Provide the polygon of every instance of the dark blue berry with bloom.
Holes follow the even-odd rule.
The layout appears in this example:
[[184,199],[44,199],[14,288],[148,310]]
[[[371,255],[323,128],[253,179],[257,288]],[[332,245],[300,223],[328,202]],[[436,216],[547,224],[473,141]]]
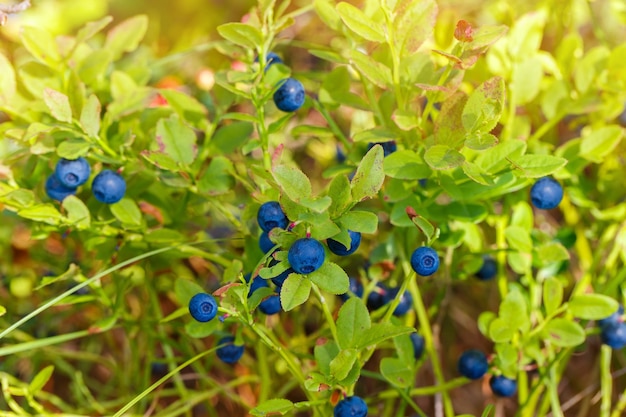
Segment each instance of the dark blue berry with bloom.
[[620,305],[617,311],[611,315],[603,319],[597,321],[598,326],[602,327],[611,324],[617,324],[623,321],[622,317],[624,313],[624,309],[623,305]]
[[301,82],[293,78],[287,78],[273,95],[274,102],[277,108],[285,112],[293,112],[299,109],[303,104],[305,100],[305,92],[304,87]]
[[58,161],[55,168],[55,173],[60,183],[69,188],[75,188],[85,183],[89,178],[91,170],[89,164],[85,158],[81,157],[73,160],[63,158]]
[[216,351],[218,358],[224,362],[229,364],[233,364],[239,361],[242,356],[244,352],[244,345],[235,345],[234,342],[235,338],[232,336],[226,336],[219,340],[217,344],[221,345]]
[[414,353],[414,357],[416,360],[420,359],[423,354],[425,347],[425,341],[423,337],[417,333],[412,333],[411,332],[410,337],[413,347]]
[[287,227],[289,221],[282,209],[278,201],[270,201],[261,205],[257,213],[257,221],[261,229],[265,232],[270,232],[274,228],[278,227],[283,229]]
[[327,239],[327,244],[331,252],[337,255],[341,256],[345,256],[349,255],[353,253],[357,250],[360,245],[361,241],[361,233],[348,230],[349,235],[351,240],[350,247],[348,248],[338,241],[331,238]]
[[433,274],[438,270],[439,264],[439,259],[436,251],[430,247],[423,246],[416,249],[413,253],[410,261],[412,267],[416,273],[422,276],[429,276]]
[[483,258],[483,263],[479,271],[475,275],[478,279],[483,280],[490,280],[494,278],[497,272],[497,264],[494,258],[490,256],[486,255]]
[[610,322],[601,327],[601,332],[600,336],[603,344],[605,344],[614,349],[621,349],[626,346],[626,324],[622,322]]
[[361,282],[357,278],[351,277],[349,279],[349,290],[346,294],[341,294],[340,297],[344,302],[348,300],[351,294],[359,298],[363,297],[364,288]]
[[495,375],[491,377],[489,382],[492,392],[496,395],[500,397],[510,397],[514,395],[517,389],[517,384],[516,380],[510,379],[504,376],[500,375]]
[[473,349],[463,352],[458,361],[458,370],[461,375],[473,380],[481,378],[488,370],[489,365],[486,357],[484,353],[478,350]]
[[76,194],[76,188],[72,188],[64,186],[58,179],[55,174],[51,174],[47,179],[45,185],[45,190],[47,195],[52,199],[59,201],[63,201],[67,196]]
[[300,274],[308,274],[313,272],[320,268],[324,262],[325,258],[324,246],[318,241],[312,238],[303,238],[295,241],[290,248],[288,252],[288,260],[293,270]]
[[96,199],[102,203],[111,204],[116,203],[123,198],[126,190],[126,183],[123,177],[114,171],[108,170],[102,170],[94,179],[92,185],[92,191]]
[[260,236],[259,241],[259,246],[263,253],[266,253],[270,251],[275,245],[270,239],[268,234],[267,232],[263,232]]
[[198,293],[191,298],[189,302],[188,308],[190,313],[195,320],[199,322],[207,322],[213,319],[217,314],[218,310],[217,303],[215,299],[212,295],[204,293]]
[[550,177],[543,177],[535,182],[531,189],[530,194],[532,203],[536,208],[545,210],[552,209],[558,206],[563,197],[563,189],[560,183]]
[[351,396],[345,398],[338,402],[334,409],[334,417],[367,417],[368,409],[367,405],[363,399],[357,396]]

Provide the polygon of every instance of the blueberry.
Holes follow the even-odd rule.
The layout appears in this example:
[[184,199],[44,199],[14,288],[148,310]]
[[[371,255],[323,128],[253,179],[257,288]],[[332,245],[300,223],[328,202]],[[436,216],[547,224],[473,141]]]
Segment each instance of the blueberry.
[[464,352],[460,357],[457,364],[459,373],[467,378],[475,380],[480,378],[487,372],[489,365],[486,357],[484,353],[478,350],[472,349]]
[[[411,309],[413,304],[413,300],[411,294],[406,290],[401,297],[399,303],[393,313],[394,316],[402,316],[406,314]],[[388,291],[387,297],[390,301],[394,299],[399,292],[400,288],[393,288]]]
[[259,305],[259,310],[263,313],[267,315],[271,315],[279,313],[282,309],[280,299],[280,295],[274,294],[263,300]]
[[517,388],[517,384],[516,380],[510,379],[501,375],[497,376],[495,375],[490,378],[489,384],[493,393],[498,396],[503,397],[511,397],[516,392]]
[[338,163],[342,163],[346,161],[346,155],[343,150],[339,145],[336,145],[336,160]]
[[367,301],[367,307],[372,310],[378,309],[387,304],[390,300],[389,295],[389,288],[380,282],[376,284],[376,288],[371,292],[369,293]]
[[384,154],[385,157],[389,155],[397,150],[397,146],[396,142],[392,140],[393,141],[383,142],[369,143],[368,146],[368,150],[370,149],[377,144],[382,146]]
[[[272,52],[268,52],[266,56],[266,62],[265,71],[267,71],[271,65],[276,64],[278,63],[283,64],[282,60],[276,53]],[[259,61],[258,55],[255,59],[255,63]]]
[[218,309],[216,300],[212,295],[204,293],[198,293],[191,298],[189,302],[188,308],[191,315],[196,321],[201,322],[207,322],[213,319],[217,314]]
[[280,205],[277,201],[272,201],[262,204],[260,207],[257,214],[257,221],[260,227],[264,232],[268,232],[277,227],[283,229],[287,227],[289,221],[282,209]]
[[313,272],[320,268],[324,262],[325,258],[324,246],[317,240],[310,238],[303,238],[295,241],[290,248],[288,252],[288,260],[293,270],[299,274],[308,274]]
[[[248,297],[249,297],[257,290],[261,288],[265,288],[269,286],[268,282],[264,279],[257,275],[253,278],[252,283],[251,283],[249,288]],[[248,279],[247,282],[249,281]]]
[[267,232],[263,232],[260,237],[259,240],[259,246],[261,250],[265,253],[269,252],[275,245],[270,239],[268,234]]
[[436,251],[430,247],[423,246],[416,249],[413,253],[410,261],[411,265],[415,272],[422,276],[429,276],[435,273],[439,266],[439,259]]
[[126,183],[123,177],[114,171],[108,170],[102,170],[94,179],[92,185],[92,191],[96,199],[102,203],[111,204],[118,202],[123,198],[126,190]]
[[272,280],[272,281],[276,286],[280,290],[285,280],[288,278],[289,274],[293,273],[295,271],[291,268],[289,268],[277,276],[270,279]]
[[334,417],[367,417],[368,409],[367,405],[363,399],[357,396],[351,396],[345,398],[338,402],[334,409]]
[[47,179],[45,185],[45,190],[48,196],[53,199],[60,201],[64,200],[67,196],[76,194],[76,188],[71,188],[67,187],[60,183],[58,179],[55,174],[51,174]]
[[617,324],[621,322],[622,322],[622,316],[624,313],[624,308],[621,304],[617,311],[611,315],[603,319],[597,321],[598,326],[602,327],[608,325],[613,324]]
[[219,359],[228,364],[233,364],[237,362],[242,356],[244,352],[244,345],[236,345],[233,343],[235,339],[233,336],[226,336],[219,340],[217,344],[222,346],[219,347],[216,352]]
[[274,93],[273,98],[276,107],[282,111],[287,112],[292,112],[298,110],[303,105],[305,98],[305,93],[304,88],[301,82],[293,78],[286,78],[278,90]]
[[60,183],[69,188],[79,186],[85,183],[89,179],[90,173],[90,166],[86,159],[80,156],[78,159],[71,160],[63,158],[58,161],[55,168],[55,173]]
[[479,271],[475,275],[478,279],[483,280],[490,280],[496,276],[497,270],[497,264],[494,258],[488,255],[483,255],[483,263]]
[[417,333],[411,333],[410,336],[411,341],[413,346],[414,354],[414,359],[419,360],[423,354],[425,346],[425,341],[423,337]]
[[346,248],[343,244],[335,240],[331,239],[327,239],[327,244],[331,252],[337,255],[341,256],[345,256],[349,255],[353,253],[357,250],[360,245],[361,241],[361,234],[358,232],[354,232],[348,229],[348,233],[351,239],[350,248]]
[[626,346],[626,323],[620,322],[609,323],[601,327],[601,339],[603,343],[609,346],[614,349],[620,349]]
[[563,197],[563,189],[560,183],[550,177],[544,177],[535,182],[530,191],[530,194],[532,203],[536,208],[545,210],[552,209],[558,206]]
[[348,300],[350,296],[350,293],[359,298],[362,297],[364,292],[364,288],[360,281],[357,278],[351,277],[349,279],[349,292],[340,295],[340,297],[344,302]]

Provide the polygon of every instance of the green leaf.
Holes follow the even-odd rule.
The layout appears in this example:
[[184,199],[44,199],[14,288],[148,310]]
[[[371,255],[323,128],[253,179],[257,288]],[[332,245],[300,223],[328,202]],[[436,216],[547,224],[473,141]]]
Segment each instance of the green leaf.
[[308,278],[321,289],[332,294],[338,295],[346,293],[349,288],[349,279],[345,271],[341,267],[334,263],[327,261],[326,260],[319,269],[309,274],[308,273]]
[[553,345],[561,347],[574,347],[583,343],[586,337],[584,329],[576,322],[562,318],[554,318],[546,324],[542,333],[547,340]]
[[531,252],[533,247],[532,244],[532,240],[529,232],[525,229],[519,226],[508,226],[505,230],[505,235],[507,242],[511,248],[523,252]]
[[384,170],[385,174],[393,178],[401,179],[416,180],[429,177],[432,171],[421,156],[416,151],[405,149],[407,150],[399,150],[391,154],[384,158]]
[[413,369],[410,364],[397,358],[386,357],[381,360],[380,367],[381,374],[393,385],[400,388],[406,388],[413,385]]
[[392,131],[388,129],[381,127],[374,127],[374,128],[362,130],[357,133],[353,135],[353,142],[384,142],[396,139],[397,135]]
[[494,319],[489,323],[488,330],[488,335],[490,339],[496,343],[505,343],[510,341],[513,337],[515,330],[509,326],[507,322],[500,317]]
[[107,34],[106,40],[103,49],[107,50],[112,55],[113,60],[117,60],[126,52],[132,52],[137,48],[144,37],[148,27],[148,17],[145,15],[137,15],[126,20],[120,23],[110,30]]
[[336,10],[345,25],[358,35],[367,40],[381,43],[385,41],[385,36],[383,28],[379,23],[365,15],[361,10],[350,4],[345,2],[341,2],[336,6]]
[[200,122],[205,120],[207,113],[206,108],[198,101],[189,95],[173,89],[162,89],[158,91],[167,101],[169,106],[171,106],[181,119],[195,124],[200,126]]
[[352,369],[356,362],[358,357],[358,351],[355,349],[342,349],[339,353],[335,358],[331,360],[330,365],[330,374],[338,380],[342,380],[346,378]]
[[252,409],[250,412],[253,416],[257,416],[261,417],[271,415],[284,415],[288,413],[294,409],[294,405],[291,401],[281,398],[273,399],[267,400]]
[[615,125],[608,125],[592,131],[591,133],[583,137],[580,146],[580,156],[592,162],[601,163],[605,157],[611,154],[619,144],[623,136],[624,129],[622,127]]
[[523,177],[534,178],[538,178],[553,174],[556,171],[567,164],[567,160],[560,157],[549,155],[542,155],[526,154],[514,160],[515,173]]
[[254,124],[247,122],[235,122],[218,128],[210,141],[211,149],[222,154],[230,154],[243,145],[250,137],[254,129]]
[[510,291],[500,305],[499,312],[499,316],[507,325],[509,327],[514,330],[521,330],[529,326],[530,321],[528,315],[528,309],[523,296],[519,291]]
[[56,42],[52,34],[49,32],[43,29],[31,26],[22,26],[20,34],[21,41],[24,46],[36,60],[50,67],[54,67],[61,60]]
[[384,323],[377,323],[373,325],[368,329],[358,335],[356,339],[355,348],[359,349],[359,350],[367,347],[376,345],[388,339],[404,334],[414,333],[415,329],[408,327],[395,325],[391,323],[386,322]]
[[462,122],[464,127],[468,133],[488,133],[495,127],[501,116],[504,105],[505,88],[503,79],[499,77],[495,77],[486,81],[473,91],[464,107],[462,118]]
[[285,194],[292,200],[296,202],[300,201],[300,199],[311,196],[312,192],[311,184],[307,176],[302,171],[295,167],[283,165],[274,166],[272,173],[274,178]]
[[79,230],[83,230],[89,228],[91,219],[89,210],[86,206],[80,199],[73,195],[71,195],[62,200],[62,205],[65,210],[68,220],[72,225],[76,226]]
[[345,210],[349,208],[352,201],[352,197],[350,187],[350,182],[345,175],[335,176],[329,185],[328,191],[328,195],[332,200],[328,210],[331,218],[336,218],[345,212]]
[[69,101],[68,97],[64,94],[50,88],[45,88],[43,96],[44,101],[49,109],[52,116],[59,121],[68,123],[72,123],[72,112]]
[[217,156],[211,160],[209,165],[200,178],[197,184],[200,192],[212,195],[221,195],[233,190],[235,183],[232,173],[234,173],[234,167],[232,163],[228,158],[221,156]]
[[175,282],[174,286],[176,297],[180,305],[186,307],[188,306],[189,302],[193,296],[199,293],[206,293],[206,291],[199,285],[195,282],[188,279],[178,278]]
[[10,103],[16,92],[16,76],[13,67],[7,58],[0,52],[0,103]]
[[357,341],[362,333],[371,327],[371,320],[367,309],[362,299],[354,297],[350,297],[343,305],[339,311],[337,321],[337,333],[339,346],[344,349],[355,347]]
[[90,143],[82,139],[67,139],[62,142],[57,146],[56,151],[57,155],[63,158],[70,159],[76,159],[87,154],[91,147]]
[[558,262],[570,259],[569,253],[565,247],[561,243],[557,242],[548,242],[536,248],[536,252],[539,260],[543,265],[551,263]]
[[543,303],[545,307],[547,316],[548,315],[552,314],[561,304],[563,300],[563,286],[558,279],[553,277],[549,277],[544,281],[543,286]]
[[289,311],[307,301],[309,297],[312,285],[310,280],[306,277],[292,272],[283,284],[280,295],[281,303],[284,311]]
[[28,386],[28,390],[30,394],[34,396],[38,394],[42,390],[46,384],[50,379],[54,371],[54,366],[51,365],[47,366],[37,373]]
[[97,97],[93,94],[89,96],[82,110],[80,118],[80,123],[84,130],[90,137],[94,138],[98,137],[99,132],[100,128],[100,120],[101,106],[99,101]]
[[526,143],[523,141],[514,139],[498,143],[497,145],[481,152],[473,162],[486,173],[494,174],[506,167],[510,167],[510,162],[507,161],[507,158],[512,159],[518,158],[523,155],[526,149]]
[[411,55],[418,51],[419,47],[430,37],[434,29],[438,8],[435,0],[399,0],[395,6],[393,23],[394,39],[397,49],[401,55]]
[[314,7],[317,14],[324,23],[330,28],[336,31],[340,31],[341,19],[337,13],[335,8],[333,7],[334,3],[329,0],[314,0]]
[[98,33],[114,20],[112,16],[106,16],[99,20],[86,23],[77,33],[76,38],[76,43],[78,44],[86,41],[90,39]]
[[378,217],[375,213],[364,211],[353,210],[343,215],[338,221],[343,227],[355,232],[366,233],[375,233],[378,227]]
[[462,167],[464,173],[471,179],[481,185],[490,186],[494,185],[494,180],[492,175],[487,173],[483,170],[477,165],[469,161],[465,161]]
[[513,90],[513,96],[517,106],[525,105],[533,101],[540,92],[541,84],[544,74],[542,59],[537,55],[523,61],[514,65],[513,74],[513,78],[510,86]]
[[544,26],[548,15],[544,9],[538,9],[525,14],[518,18],[508,36],[508,44],[507,42],[509,56],[516,60],[522,60],[537,53],[541,44]]
[[187,335],[193,338],[204,338],[214,333],[218,328],[220,324],[220,320],[212,320],[208,322],[199,322],[195,320],[191,320],[185,324],[185,331]]
[[234,22],[236,23],[229,23],[223,24],[217,27],[218,33],[224,38],[238,45],[245,47],[245,48],[256,49],[261,46],[263,37],[261,33],[257,28],[247,24]]
[[436,119],[434,133],[436,145],[445,145],[458,150],[463,144],[466,134],[462,121],[463,112],[469,97],[463,92],[458,91],[444,101],[440,111]]
[[489,335],[489,326],[497,317],[495,313],[490,311],[485,311],[479,315],[477,323],[479,331],[484,335],[487,336]]
[[429,242],[432,239],[435,233],[435,227],[425,218],[418,214],[411,217],[411,221],[423,232]]
[[384,155],[382,146],[376,144],[366,154],[361,161],[351,182],[352,199],[358,202],[376,196],[383,184],[385,176],[383,169],[383,161]]
[[110,209],[112,213],[123,225],[128,226],[137,226],[141,225],[142,217],[141,212],[135,201],[129,198],[125,197],[118,202],[110,205]]
[[446,170],[455,168],[462,165],[465,161],[464,156],[457,151],[445,145],[433,145],[425,152],[424,159],[431,168],[435,170]]
[[581,294],[573,297],[568,303],[568,309],[575,317],[590,320],[597,320],[606,318],[617,311],[619,306],[617,301],[607,296],[599,294]]
[[17,213],[20,217],[53,225],[57,225],[61,223],[63,219],[63,217],[59,211],[51,204],[47,203],[43,204],[39,204],[19,210]]
[[465,140],[465,146],[470,149],[477,150],[484,150],[490,148],[494,146],[498,143],[498,139],[493,135],[489,133],[478,133],[476,134],[470,134]]
[[156,134],[156,140],[159,146],[160,151],[170,157],[175,162],[185,165],[191,164],[194,160],[197,152],[196,145],[196,136],[193,130],[184,124],[175,114],[166,119],[160,119],[157,125]]
[[362,53],[355,49],[353,49],[350,55],[351,62],[358,70],[360,72],[374,84],[381,88],[385,88],[389,85],[393,84],[391,71],[388,67],[381,63],[376,61],[369,56]]

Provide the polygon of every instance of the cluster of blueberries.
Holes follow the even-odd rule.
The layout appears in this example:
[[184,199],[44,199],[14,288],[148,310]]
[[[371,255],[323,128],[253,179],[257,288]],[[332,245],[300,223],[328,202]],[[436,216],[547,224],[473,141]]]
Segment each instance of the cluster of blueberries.
[[[484,353],[479,350],[471,349],[462,353],[458,361],[457,366],[458,370],[461,375],[470,379],[475,380],[482,378],[487,372],[489,368],[488,360]],[[517,384],[516,380],[508,378],[503,375],[493,375],[489,382],[490,388],[495,395],[502,397],[510,397],[517,391]]]
[[[55,170],[47,179],[45,185],[45,189],[48,196],[55,200],[61,201],[70,195],[75,195],[77,191],[77,187],[86,183],[90,177],[91,171],[90,165],[85,158],[80,157],[76,159],[67,159],[63,158],[58,161],[56,165]],[[122,199],[126,190],[126,183],[123,177],[117,173],[113,171],[105,169],[96,175],[92,182],[92,191],[96,199],[101,202],[108,204],[116,203]]]

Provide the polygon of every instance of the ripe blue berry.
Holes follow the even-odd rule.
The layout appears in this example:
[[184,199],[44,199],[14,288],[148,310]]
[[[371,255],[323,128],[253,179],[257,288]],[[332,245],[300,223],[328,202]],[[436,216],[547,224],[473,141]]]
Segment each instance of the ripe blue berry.
[[439,259],[436,251],[430,247],[423,246],[416,249],[413,253],[411,257],[411,265],[415,272],[422,276],[429,276],[435,273],[439,266]]
[[626,323],[620,322],[614,322],[612,323],[608,323],[601,327],[601,339],[603,343],[609,346],[614,349],[620,349],[626,346]]
[[108,170],[102,170],[94,179],[92,185],[92,191],[96,199],[102,203],[111,204],[118,202],[123,198],[126,190],[126,183],[123,177],[114,171]]
[[483,352],[473,349],[463,352],[458,361],[458,370],[461,375],[473,380],[481,378],[487,371],[489,366],[487,359]]
[[293,78],[287,78],[276,92],[274,93],[273,98],[276,107],[282,111],[287,112],[292,112],[298,110],[303,105],[305,98],[305,93],[304,88],[301,82]]
[[263,300],[259,305],[259,310],[263,313],[267,315],[271,315],[279,313],[282,309],[280,299],[280,295],[274,294]]
[[341,243],[335,240],[331,239],[327,239],[327,244],[331,252],[337,255],[341,256],[345,256],[349,255],[353,253],[357,250],[360,245],[361,241],[361,235],[359,232],[355,232],[348,230],[351,241],[349,249]]
[[272,201],[262,204],[260,207],[257,214],[257,221],[260,227],[264,232],[268,232],[277,227],[283,229],[287,227],[289,221],[282,209],[280,205],[277,201]]
[[67,187],[60,183],[60,182],[54,173],[47,178],[45,185],[45,190],[48,196],[54,200],[63,201],[67,196],[76,194],[76,188]]
[[623,321],[622,317],[624,313],[624,307],[620,304],[619,307],[617,311],[611,315],[603,319],[597,321],[597,326],[602,327],[611,324],[617,324]]
[[[265,71],[267,71],[271,65],[279,63],[282,64],[283,62],[281,58],[275,53],[273,52],[269,52],[266,56],[266,62]],[[259,61],[259,58],[258,55],[255,59],[255,63]]]
[[382,146],[384,154],[384,158],[397,150],[397,145],[395,141],[390,141],[386,142],[368,143],[368,150],[370,149],[377,144]]
[[498,396],[503,397],[511,397],[516,392],[517,388],[517,384],[516,380],[510,379],[501,375],[497,376],[495,375],[490,378],[489,384],[493,393]]
[[371,293],[369,293],[367,301],[367,307],[372,310],[378,309],[385,305],[390,301],[389,294],[389,290],[387,286],[379,282]]
[[191,315],[197,322],[207,322],[213,319],[217,314],[218,309],[216,300],[212,295],[204,293],[198,293],[191,298],[189,302],[188,308]]
[[244,352],[244,345],[236,345],[233,343],[235,339],[233,336],[226,336],[219,340],[217,344],[222,346],[219,347],[216,352],[219,359],[228,364],[233,364],[237,362],[242,356]]
[[289,268],[277,276],[272,278],[271,279],[278,289],[280,290],[285,280],[287,279],[290,274],[294,272],[293,268]]
[[363,399],[357,396],[351,396],[345,398],[338,402],[334,409],[334,417],[367,417],[368,409],[367,405]]
[[269,252],[275,245],[270,239],[268,234],[267,232],[263,232],[260,236],[259,241],[259,246],[261,250],[265,253]]
[[364,290],[364,288],[360,281],[357,278],[351,277],[349,279],[349,290],[346,294],[341,294],[340,297],[344,302],[348,300],[351,294],[359,298],[363,296]]
[[411,341],[413,345],[414,355],[414,356],[416,360],[420,359],[423,354],[425,346],[425,341],[423,337],[417,333],[411,333],[410,336]]
[[310,238],[303,238],[295,241],[290,248],[288,252],[288,260],[293,270],[299,274],[308,274],[313,272],[320,268],[324,262],[325,258],[324,246],[317,240]]
[[552,209],[558,206],[563,197],[563,189],[560,183],[550,177],[544,177],[535,182],[535,183],[532,187],[530,193],[532,203],[536,208],[545,210]]
[[497,264],[494,258],[485,254],[483,257],[483,263],[479,271],[475,275],[478,279],[483,280],[489,280],[494,278],[497,272]]
[[[411,294],[406,290],[402,295],[399,303],[393,313],[394,316],[402,316],[406,314],[411,309],[413,304],[413,300]],[[387,297],[390,301],[394,299],[399,292],[400,288],[393,288],[388,291]]]
[[90,173],[90,166],[86,159],[80,156],[78,159],[71,160],[63,158],[58,161],[55,168],[55,173],[60,183],[69,188],[75,188],[85,183],[89,179]]

